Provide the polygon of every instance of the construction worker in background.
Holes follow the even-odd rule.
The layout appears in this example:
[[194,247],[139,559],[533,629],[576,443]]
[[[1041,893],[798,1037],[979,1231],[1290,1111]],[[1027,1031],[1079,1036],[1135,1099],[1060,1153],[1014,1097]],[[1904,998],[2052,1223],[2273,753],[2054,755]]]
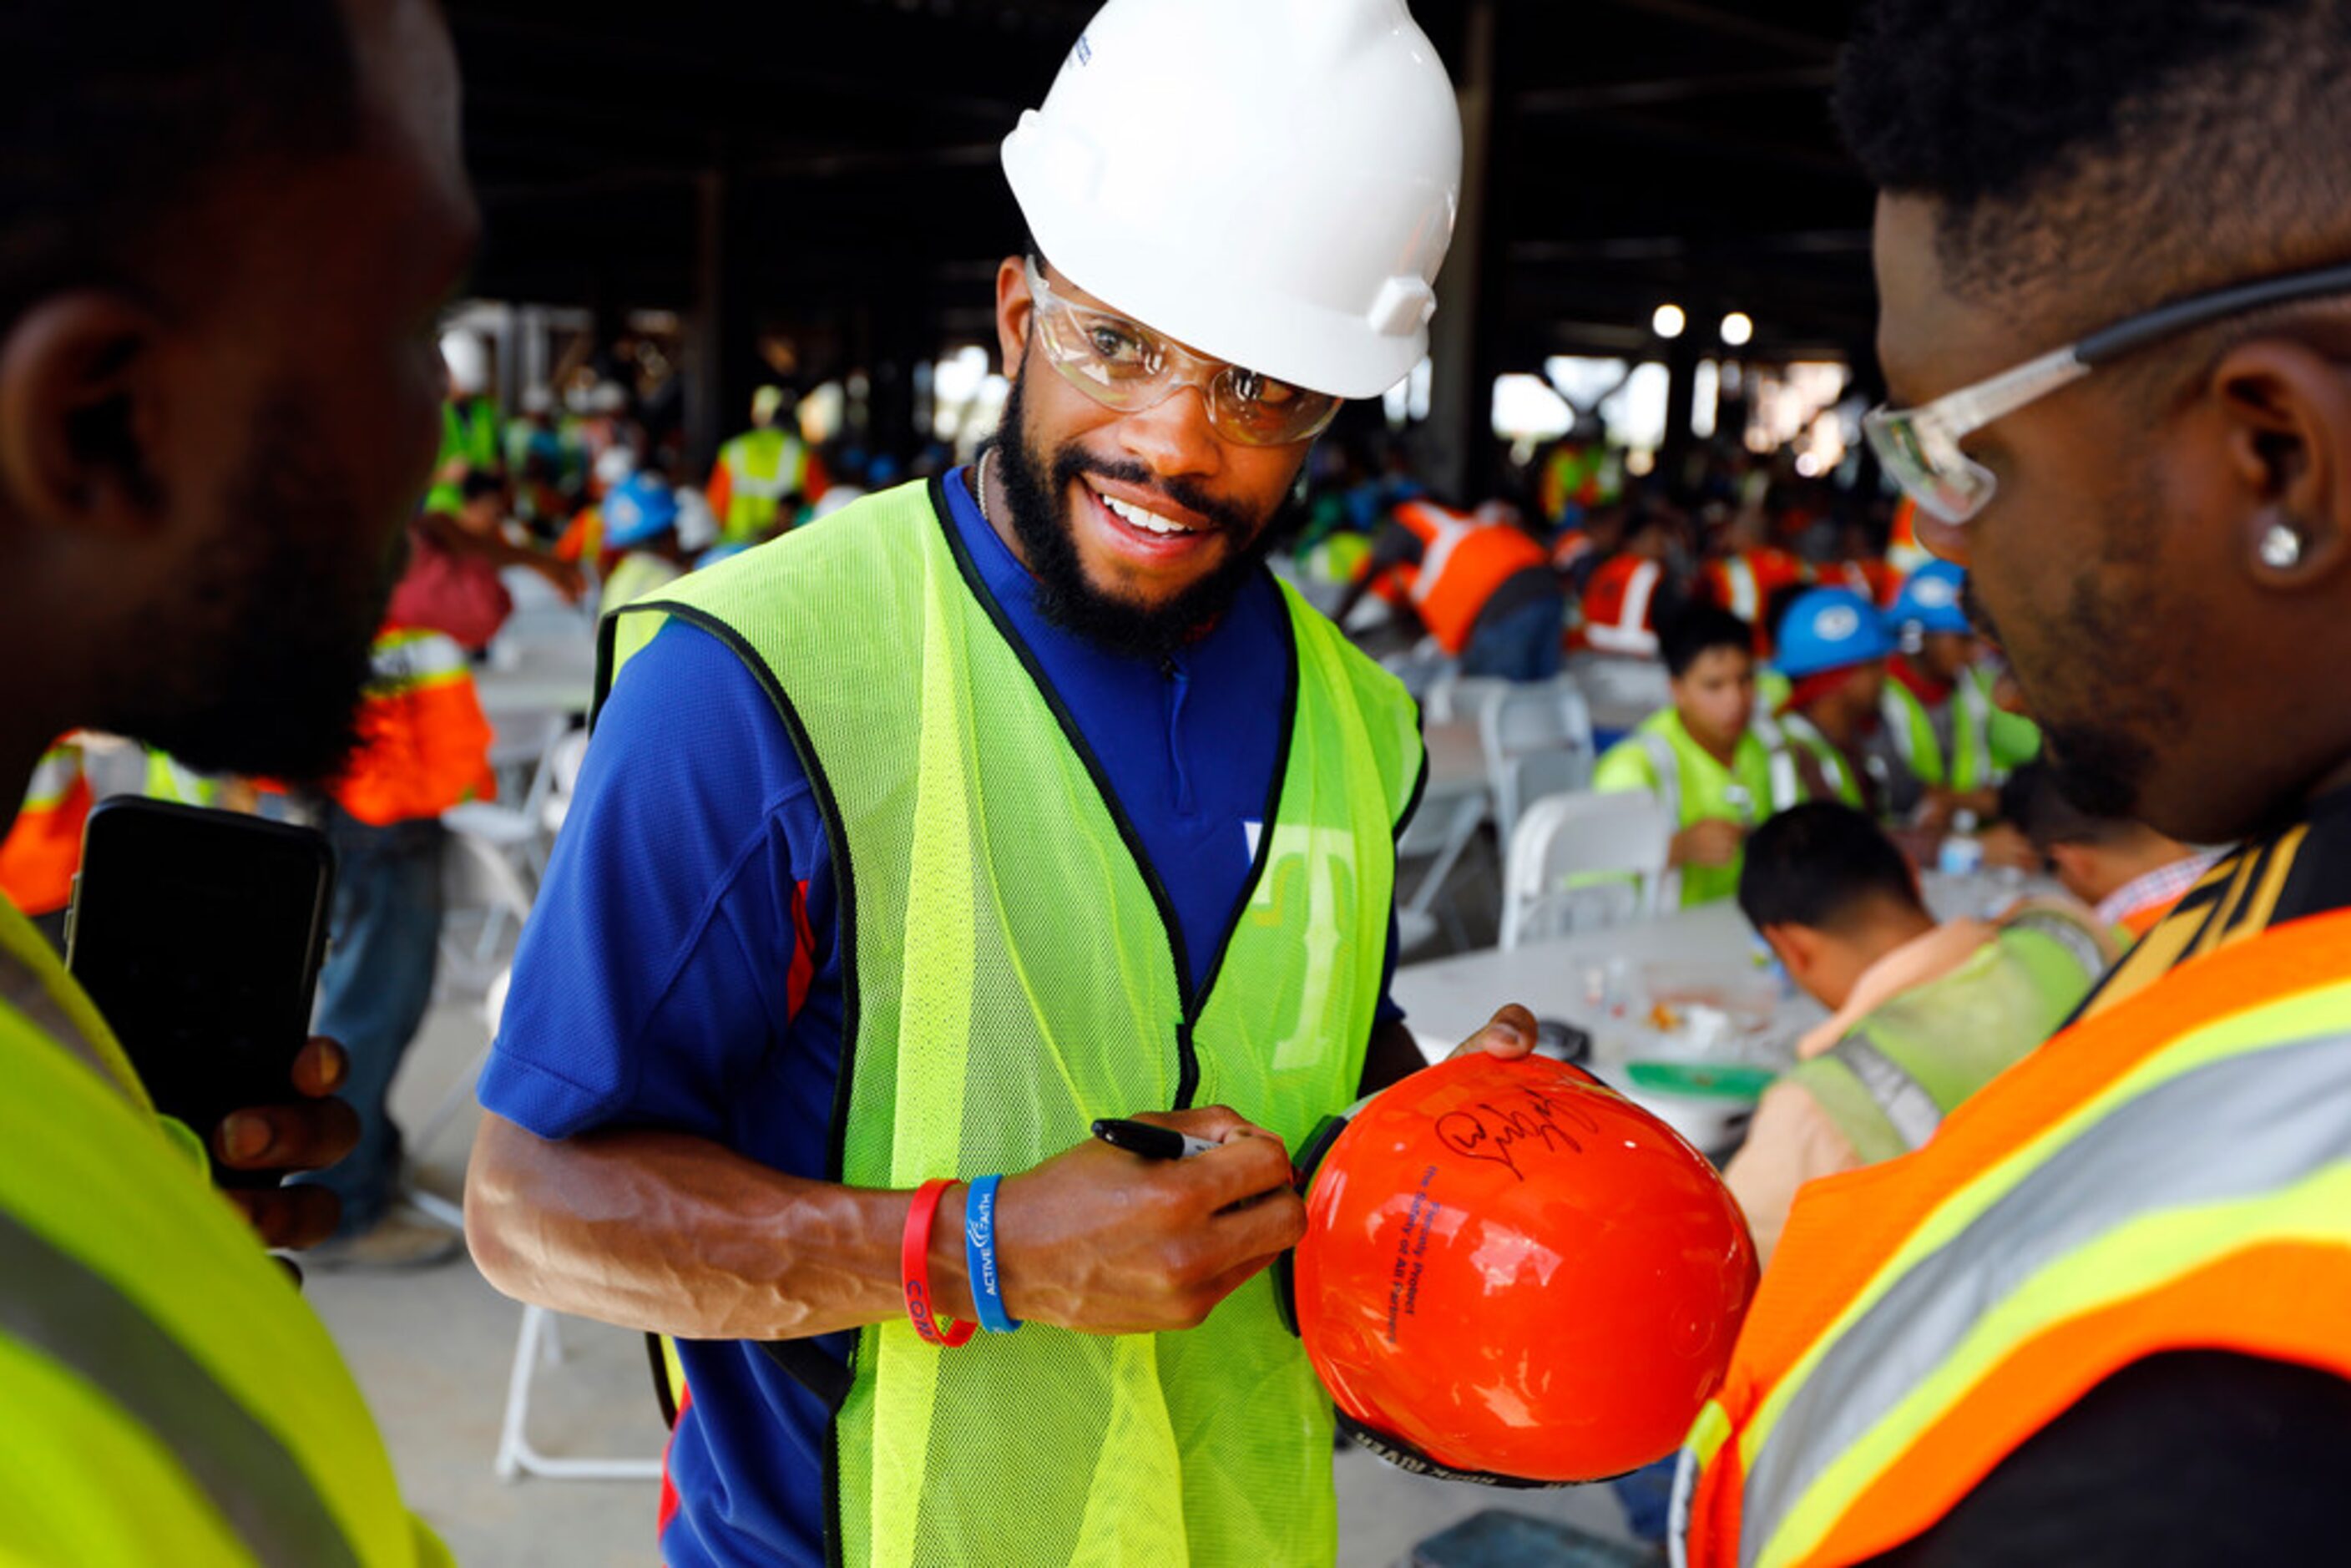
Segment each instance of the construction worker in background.
[[1460,674],[1525,682],[1549,679],[1559,671],[1565,632],[1564,590],[1545,549],[1514,522],[1463,514],[1424,499],[1397,505],[1331,618],[1343,626],[1366,592],[1378,592],[1400,615],[1417,622],[1447,653],[1458,660]]
[[656,470],[640,470],[608,493],[602,504],[603,541],[615,559],[604,576],[601,606],[606,614],[684,576],[693,556],[681,540],[678,527],[681,512],[678,494]]
[[752,428],[723,444],[705,488],[710,506],[719,520],[725,543],[757,543],[793,526],[799,506],[820,499],[825,488],[822,468],[797,434],[781,420],[786,394],[771,384],[755,392],[751,410]]
[[502,417],[492,392],[488,349],[480,337],[468,329],[456,329],[442,336],[441,350],[447,365],[448,395],[442,411],[443,434],[434,486],[425,501],[426,512],[454,515],[460,503],[462,484],[469,475],[503,476],[505,472],[505,442]]
[[341,1096],[360,1113],[360,1142],[349,1158],[309,1179],[337,1194],[342,1216],[334,1238],[310,1255],[319,1268],[414,1268],[448,1262],[462,1253],[462,1239],[432,1218],[397,1204],[403,1158],[401,1134],[389,1112],[390,1088],[431,1004],[442,921],[443,812],[465,801],[494,800],[497,785],[488,759],[493,733],[481,707],[465,651],[453,636],[430,627],[392,623],[381,630],[371,653],[371,675],[357,716],[360,747],[316,802],[318,824],[334,848],[337,864],[329,953],[318,980],[317,1028],[343,1042],[350,1062]]
[[1776,664],[1790,685],[1789,695],[1771,718],[1775,742],[1791,749],[1807,799],[1841,801],[1881,819],[1890,811],[1888,759],[1875,743],[1882,729],[1881,706],[1887,660],[1896,649],[1877,610],[1859,596],[1843,589],[1821,588],[1806,591],[1790,605],[1782,621]]
[[1917,530],[1918,505],[1914,499],[1906,496],[1896,506],[1885,561],[1900,580],[1905,580],[1936,558],[1919,542]]
[[1543,517],[1555,527],[1570,529],[1581,528],[1593,512],[1616,504],[1623,495],[1624,469],[1622,455],[1608,445],[1604,426],[1596,417],[1587,414],[1577,417],[1573,430],[1552,448],[1544,461],[1539,484],[1538,503]]
[[1916,1154],[1800,1191],[1718,1400],[1694,1427],[1682,1466],[1680,1561],[1702,1568],[1745,1564],[2323,1563],[2343,1557],[2342,1479],[2351,1457],[2351,710],[2324,675],[2351,661],[2351,32],[2339,4],[1981,6],[1942,0],[1875,0],[1840,60],[1839,119],[1876,186],[1879,356],[1891,402],[1864,422],[1878,458],[1919,506],[1920,541],[1967,570],[1978,624],[2005,648],[2065,792],[2101,816],[2138,820],[2181,843],[2240,842],[2116,965],[2065,1030],[1980,1091]]
[[1976,821],[1989,821],[1998,814],[1998,786],[2005,772],[1992,756],[1991,726],[1994,711],[1989,688],[1974,675],[1978,641],[1960,603],[1966,573],[1949,562],[1930,561],[1911,575],[1885,615],[1900,643],[1889,662],[1881,704],[1886,734],[1895,751],[1928,791],[1930,825],[1940,829],[1964,811]]
[[2037,761],[2022,765],[2003,782],[2000,791],[2000,819],[2020,831],[2069,893],[2094,910],[2099,923],[2120,933],[2126,946],[2146,936],[2207,874],[2220,852],[2185,845],[2138,821],[2094,817],[2074,805],[2059,788],[2053,768]]
[[1627,522],[1621,549],[1593,570],[1584,590],[1581,607],[1583,642],[1593,652],[1644,658],[1656,658],[1659,647],[1656,629],[1663,611],[1678,607],[1674,584],[1667,570],[1674,522],[1667,513],[1654,508],[1638,512]]
[[70,734],[53,742],[36,763],[21,805],[0,846],[0,893],[37,927],[53,946],[63,952],[66,917],[81,857],[82,831],[94,801],[81,747]]
[[1660,640],[1674,701],[1600,757],[1591,785],[1596,793],[1646,791],[1660,799],[1676,828],[1667,864],[1678,876],[1681,908],[1727,898],[1736,893],[1745,836],[1757,823],[1801,800],[1792,758],[1776,758],[1752,729],[1755,698],[1753,638],[1746,623],[1712,604],[1692,604],[1667,623]]
[[1872,545],[1868,528],[1860,520],[1847,520],[1840,529],[1840,559],[1820,569],[1817,578],[1821,585],[1847,588],[1882,608],[1890,607],[1899,591],[1903,578]]
[[1773,595],[1793,585],[1811,581],[1811,572],[1799,559],[1769,543],[1769,517],[1761,504],[1743,507],[1723,529],[1719,542],[1723,552],[1704,565],[1700,581],[1707,597],[1752,628],[1758,658],[1770,658],[1772,647],[1766,609]]
[[1759,1253],[1769,1262],[1799,1186],[1899,1155],[1925,1144],[1949,1112],[2053,1034],[2120,950],[2111,935],[2069,904],[2028,900],[1996,921],[1968,917],[1938,925],[1922,904],[1915,874],[1897,846],[1867,818],[1845,805],[1813,801],[1776,816],[1751,833],[1737,891],[1741,910],[1796,984],[1834,1015],[1797,1043],[1798,1066],[1764,1092],[1747,1136],[1724,1175],[1745,1212]]
[[[528,1301],[674,1336],[685,1379],[663,1511],[665,1563],[1327,1563],[1336,1552],[1330,1406],[1261,1270],[1302,1228],[1284,1141],[1425,1060],[1382,996],[1395,943],[1393,836],[1421,770],[1415,710],[1401,688],[1264,568],[1273,520],[1343,397],[1375,397],[1419,362],[1459,178],[1459,111],[1434,50],[1395,0],[1111,0],[1003,148],[1006,170],[1037,252],[1005,258],[995,280],[998,342],[1013,392],[980,465],[883,492],[628,607],[659,632],[618,674],[517,961],[468,1177],[467,1232],[487,1279]],[[1141,1112],[1219,1146],[1154,1166],[1089,1138],[1092,1118]],[[1513,1009],[1477,1045],[1524,1052],[1533,1019]],[[964,1434],[1019,1435],[1018,1480]],[[1136,106],[1183,103],[1186,135]]]
[[[57,737],[78,725],[140,738],[204,771],[314,779],[338,769],[400,539],[432,476],[445,369],[420,331],[468,268],[476,225],[458,147],[457,70],[435,5],[408,3],[91,5],[22,0],[0,11],[14,107],[0,138],[0,627],[14,680],[0,758],[1,798],[17,798]],[[347,1067],[332,1041],[280,1041],[294,1061],[282,1098],[192,1130],[160,1115],[103,1018],[33,929],[12,906],[0,915],[0,1561],[182,1567],[334,1563],[399,1568],[449,1563],[447,1552],[404,1506],[382,1440],[330,1338],[266,1246],[307,1246],[334,1227],[332,1195],[313,1187],[214,1187],[205,1163],[270,1174],[332,1162],[356,1135],[351,1110],[329,1098]]]

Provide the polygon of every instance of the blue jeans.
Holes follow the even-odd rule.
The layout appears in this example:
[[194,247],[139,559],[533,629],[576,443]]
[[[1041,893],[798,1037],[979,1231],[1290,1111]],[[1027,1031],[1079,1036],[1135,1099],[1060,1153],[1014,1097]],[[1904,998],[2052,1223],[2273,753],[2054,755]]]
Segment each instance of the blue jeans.
[[338,857],[329,951],[319,978],[315,1031],[339,1040],[350,1057],[350,1078],[340,1093],[359,1113],[362,1134],[352,1155],[310,1179],[336,1192],[343,1203],[340,1236],[357,1235],[381,1220],[397,1191],[402,1158],[401,1136],[389,1113],[388,1094],[401,1061],[419,1030],[432,998],[443,909],[441,861],[444,831],[435,819],[373,828],[329,804],[322,824]]
[[1654,1544],[1664,1542],[1669,1524],[1670,1500],[1678,1459],[1677,1455],[1614,1479],[1610,1483],[1625,1512],[1627,1530],[1637,1540]]
[[1562,665],[1565,607],[1558,597],[1541,597],[1505,612],[1489,622],[1482,618],[1475,627],[1459,664],[1462,676],[1493,676],[1518,682],[1545,681],[1557,674]]

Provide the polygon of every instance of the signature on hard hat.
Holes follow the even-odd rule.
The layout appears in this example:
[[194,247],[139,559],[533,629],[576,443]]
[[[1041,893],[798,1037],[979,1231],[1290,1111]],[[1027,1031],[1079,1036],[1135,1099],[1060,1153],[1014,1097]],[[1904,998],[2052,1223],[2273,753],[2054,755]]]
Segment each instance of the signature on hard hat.
[[1520,1180],[1526,1179],[1518,1164],[1517,1145],[1528,1145],[1528,1152],[1583,1154],[1583,1143],[1560,1122],[1563,1117],[1591,1134],[1600,1133],[1600,1123],[1583,1108],[1531,1089],[1519,1092],[1524,1103],[1501,1106],[1484,1101],[1472,1109],[1448,1112],[1437,1121],[1438,1139],[1458,1155],[1500,1164]]

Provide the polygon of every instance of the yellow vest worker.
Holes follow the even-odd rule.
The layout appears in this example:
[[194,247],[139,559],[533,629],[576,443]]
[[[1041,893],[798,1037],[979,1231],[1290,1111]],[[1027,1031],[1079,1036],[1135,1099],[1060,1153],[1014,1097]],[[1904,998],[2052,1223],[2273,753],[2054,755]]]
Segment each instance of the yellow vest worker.
[[13,905],[0,911],[0,1561],[208,1567],[247,1563],[422,1568],[452,1561],[430,1530],[405,1511],[384,1446],[329,1336],[237,1214],[212,1190],[203,1151],[184,1127],[159,1117],[97,1011]]

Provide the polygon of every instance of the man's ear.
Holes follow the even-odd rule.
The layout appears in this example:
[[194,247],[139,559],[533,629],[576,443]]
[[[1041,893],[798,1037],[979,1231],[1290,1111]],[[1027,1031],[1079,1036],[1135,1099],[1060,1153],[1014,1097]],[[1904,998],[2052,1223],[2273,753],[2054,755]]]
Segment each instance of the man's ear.
[[2060,883],[2077,897],[2094,904],[2103,897],[2095,852],[2084,845],[2061,842],[2050,845],[2045,852]]
[[996,314],[1002,372],[1008,381],[1019,380],[1033,319],[1034,299],[1028,283],[1028,257],[1015,256],[1001,260],[997,283]]
[[2265,587],[2294,591],[2331,580],[2351,559],[2351,384],[2342,367],[2304,342],[2269,336],[2241,344],[2223,356],[2210,381],[2222,421],[2223,463],[2245,503],[2238,548],[2257,582]]
[[163,418],[157,372],[159,324],[150,311],[119,293],[84,289],[43,298],[17,318],[0,342],[0,492],[14,517],[31,526],[99,533],[139,533],[152,528],[163,503],[152,457]]
[[1763,926],[1760,933],[1786,968],[1791,977],[1801,985],[1820,967],[1823,939],[1821,934],[1808,927],[1792,924],[1775,924]]

